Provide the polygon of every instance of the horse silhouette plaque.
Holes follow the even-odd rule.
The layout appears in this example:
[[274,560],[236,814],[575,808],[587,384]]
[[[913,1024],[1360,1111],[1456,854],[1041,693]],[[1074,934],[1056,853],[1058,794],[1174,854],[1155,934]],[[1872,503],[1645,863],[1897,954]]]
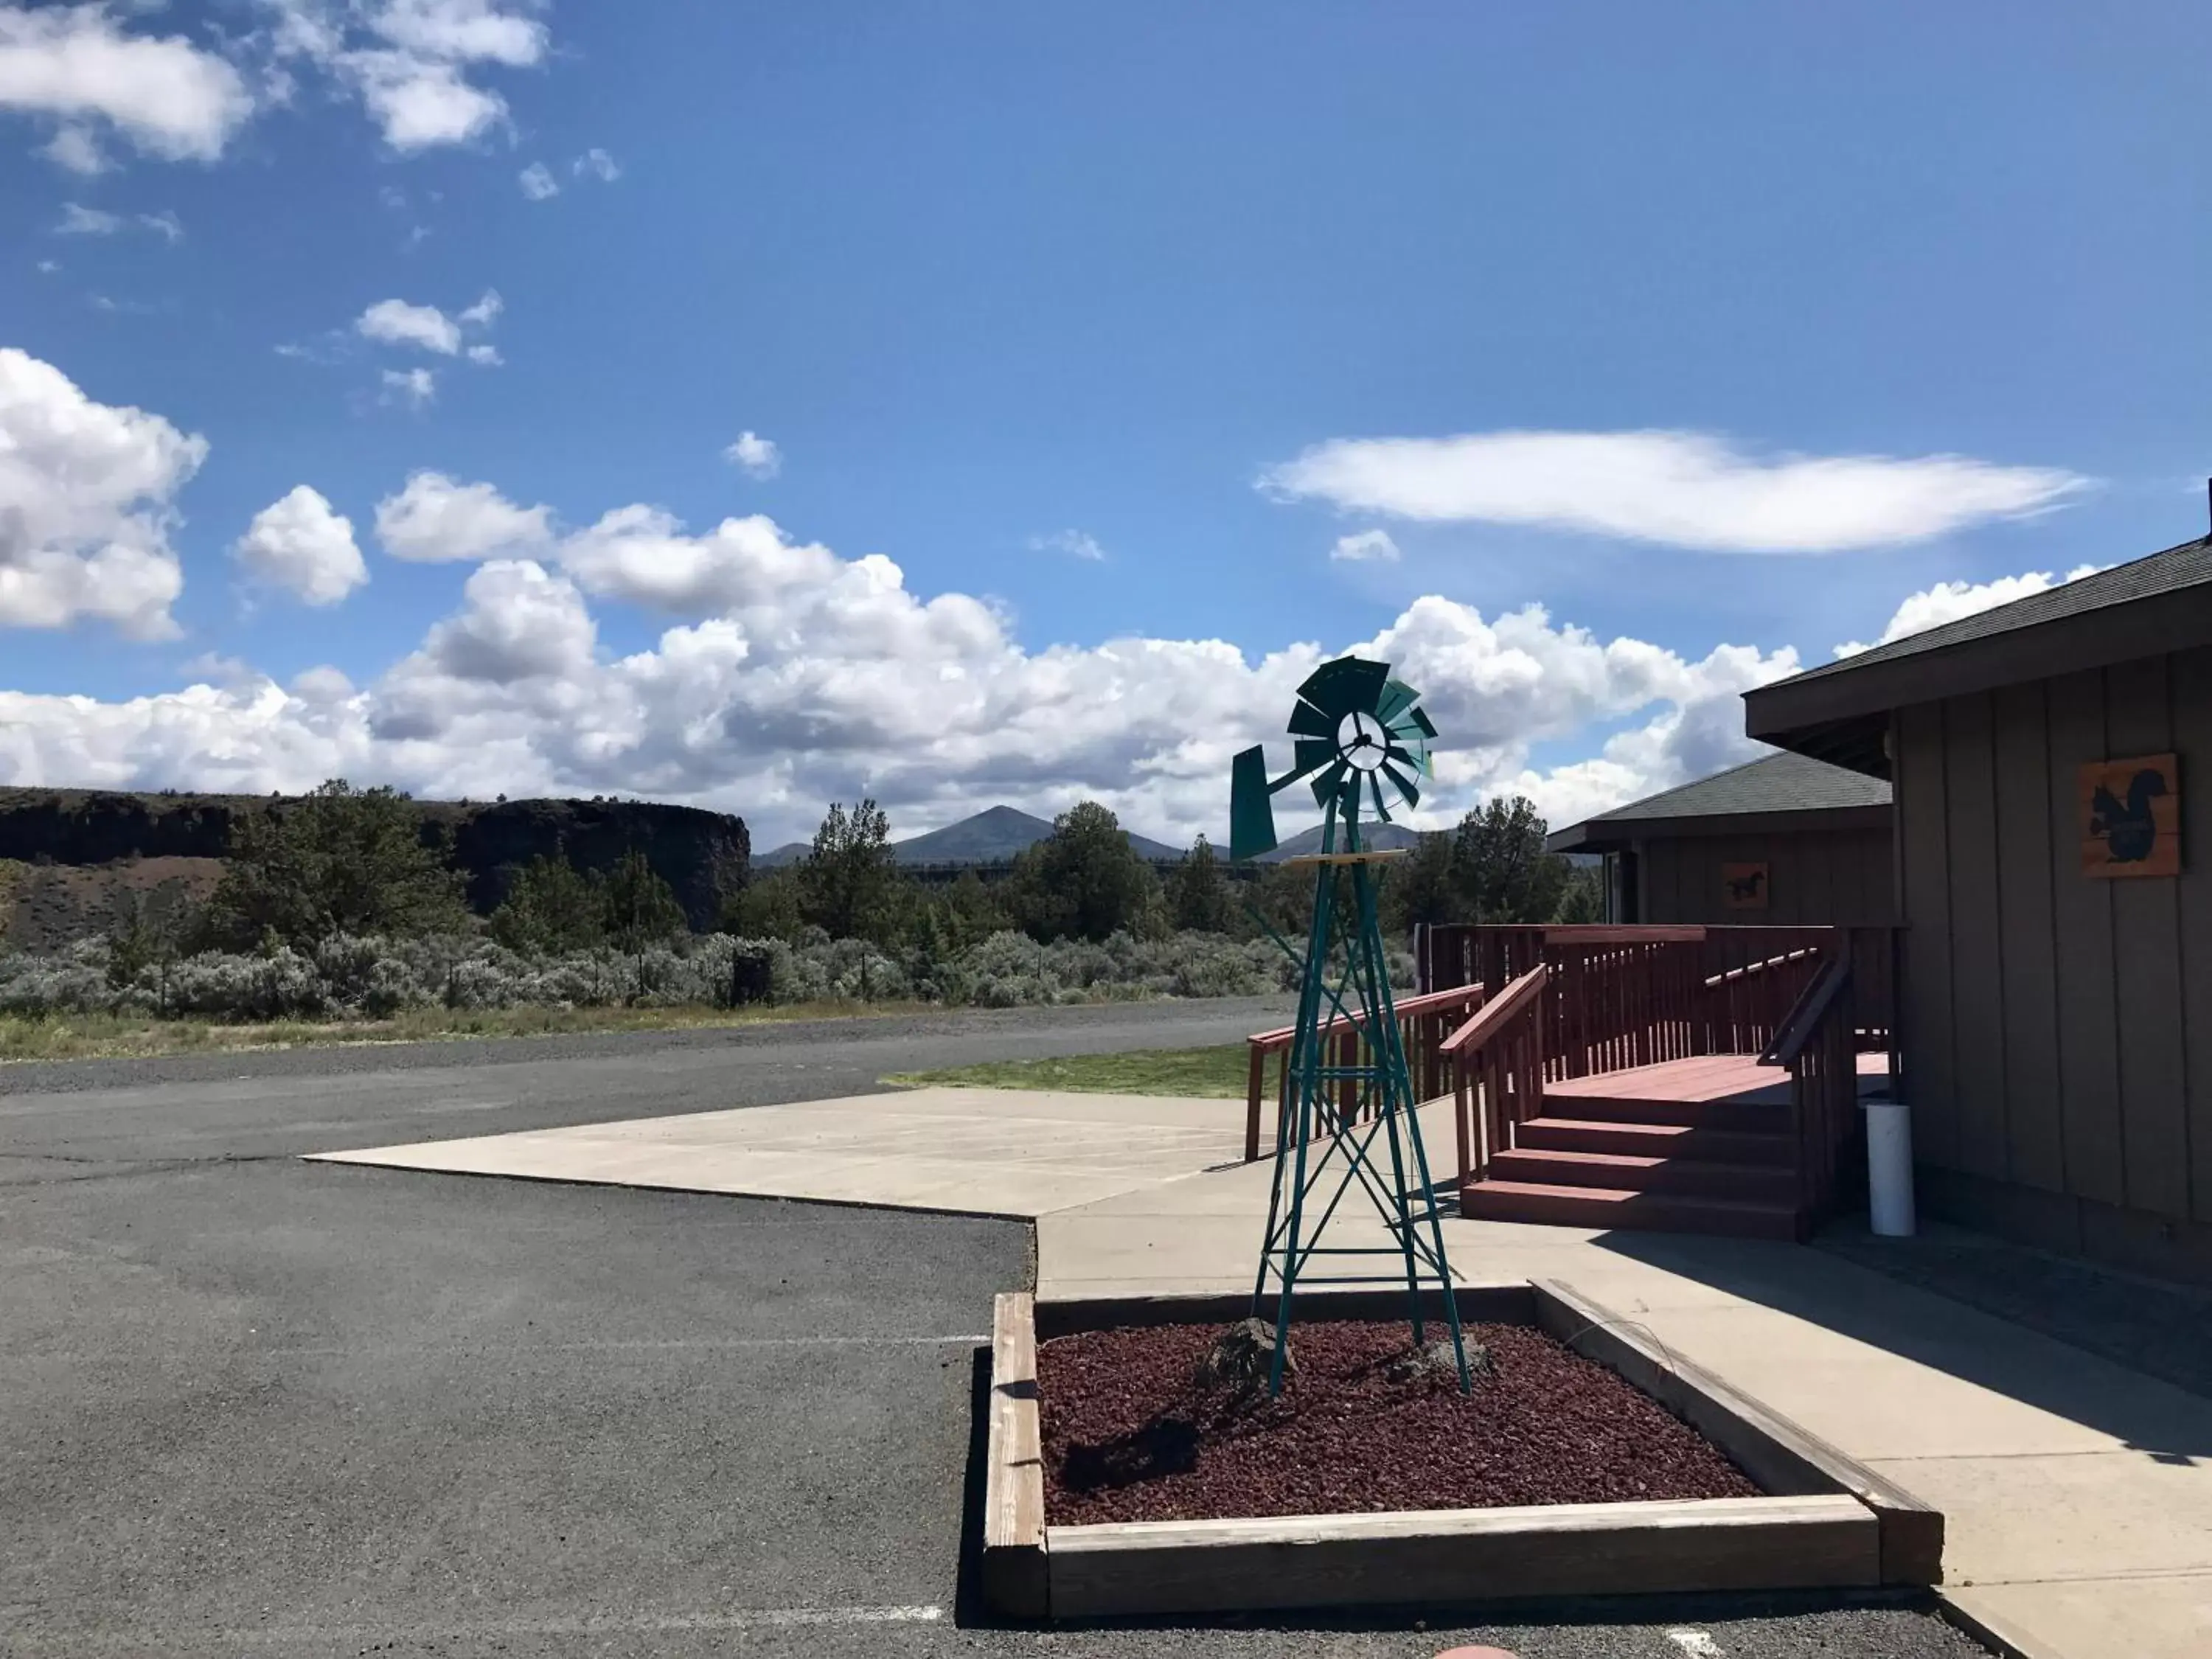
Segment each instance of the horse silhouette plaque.
[[1769,906],[1769,865],[1765,862],[1723,863],[1722,869],[1723,902],[1727,908],[1765,910]]
[[2084,875],[2100,878],[2178,876],[2181,867],[2180,801],[2176,755],[2164,755],[2085,763],[2079,770],[2078,793],[2082,828],[2081,859]]

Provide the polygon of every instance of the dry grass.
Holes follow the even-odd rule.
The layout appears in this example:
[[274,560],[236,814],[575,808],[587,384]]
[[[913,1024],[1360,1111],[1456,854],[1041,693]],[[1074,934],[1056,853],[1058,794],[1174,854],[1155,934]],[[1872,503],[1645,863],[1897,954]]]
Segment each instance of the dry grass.
[[1151,1050],[1016,1061],[991,1062],[886,1077],[884,1082],[906,1086],[944,1085],[1239,1099],[1247,1096],[1249,1054],[1247,1044],[1235,1044],[1183,1049]]
[[258,1024],[228,1024],[194,1020],[135,1018],[95,1014],[29,1018],[0,1015],[0,1062],[140,1057],[331,1046],[588,1033],[721,1028],[829,1018],[877,1017],[915,1012],[921,1005],[826,1001],[728,1011],[697,1006],[670,1008],[517,1008],[500,1010],[416,1010],[386,1020],[286,1020]]

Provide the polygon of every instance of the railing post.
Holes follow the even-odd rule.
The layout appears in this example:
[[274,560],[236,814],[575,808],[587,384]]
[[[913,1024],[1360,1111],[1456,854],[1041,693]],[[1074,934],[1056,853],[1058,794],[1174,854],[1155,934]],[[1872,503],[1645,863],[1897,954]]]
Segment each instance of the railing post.
[[1257,1161],[1260,1155],[1261,1102],[1264,1087],[1267,1050],[1256,1042],[1249,1042],[1247,1115],[1245,1127],[1244,1162]]

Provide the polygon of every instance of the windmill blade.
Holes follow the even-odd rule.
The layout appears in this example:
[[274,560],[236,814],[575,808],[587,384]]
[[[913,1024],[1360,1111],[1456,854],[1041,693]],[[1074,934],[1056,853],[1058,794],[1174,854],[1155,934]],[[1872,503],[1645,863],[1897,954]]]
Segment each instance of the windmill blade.
[[1424,710],[1414,705],[1386,722],[1388,729],[1397,734],[1410,739],[1416,736],[1432,740],[1438,733]]
[[1299,696],[1329,718],[1331,732],[1346,714],[1354,712],[1371,713],[1389,677],[1389,665],[1347,656],[1334,660],[1316,670],[1299,688]]
[[1425,775],[1432,775],[1432,767],[1429,751],[1425,744],[1388,744],[1384,749],[1384,760],[1395,760],[1409,769]]
[[1380,775],[1370,774],[1368,780],[1371,793],[1375,814],[1381,822],[1391,822],[1385,801]]
[[1311,787],[1316,804],[1325,810],[1343,792],[1345,775],[1350,769],[1342,760],[1334,760],[1326,769],[1314,777]]
[[1277,845],[1272,811],[1271,795],[1274,787],[1267,781],[1263,748],[1256,745],[1236,754],[1232,762],[1230,855],[1232,861],[1243,861],[1271,850]]
[[1334,743],[1322,739],[1300,739],[1295,744],[1293,770],[1277,781],[1273,787],[1279,788],[1312,771],[1315,768],[1327,764],[1336,757]]
[[1322,738],[1333,738],[1338,721],[1321,709],[1302,701],[1295,704],[1286,729],[1293,735]]
[[1414,781],[1386,758],[1379,771],[1389,777],[1409,805],[1418,805],[1420,796],[1419,788]]
[[1419,693],[1401,681],[1391,679],[1386,683],[1374,711],[1377,718],[1387,725],[1394,721],[1401,712],[1418,700]]

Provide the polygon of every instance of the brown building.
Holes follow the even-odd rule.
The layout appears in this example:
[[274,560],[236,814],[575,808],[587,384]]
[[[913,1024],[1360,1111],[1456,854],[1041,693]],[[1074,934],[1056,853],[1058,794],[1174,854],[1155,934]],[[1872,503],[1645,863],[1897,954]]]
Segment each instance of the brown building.
[[1905,1094],[1912,1107],[1920,1201],[1929,1213],[2149,1271],[2212,1281],[2212,542],[2195,541],[1748,693],[1750,735],[1893,784],[1904,961],[1900,1029]]
[[1647,924],[1891,925],[1897,920],[1890,785],[1878,777],[1784,750],[1593,817],[1549,836],[1549,851],[1603,854],[1607,921]]

